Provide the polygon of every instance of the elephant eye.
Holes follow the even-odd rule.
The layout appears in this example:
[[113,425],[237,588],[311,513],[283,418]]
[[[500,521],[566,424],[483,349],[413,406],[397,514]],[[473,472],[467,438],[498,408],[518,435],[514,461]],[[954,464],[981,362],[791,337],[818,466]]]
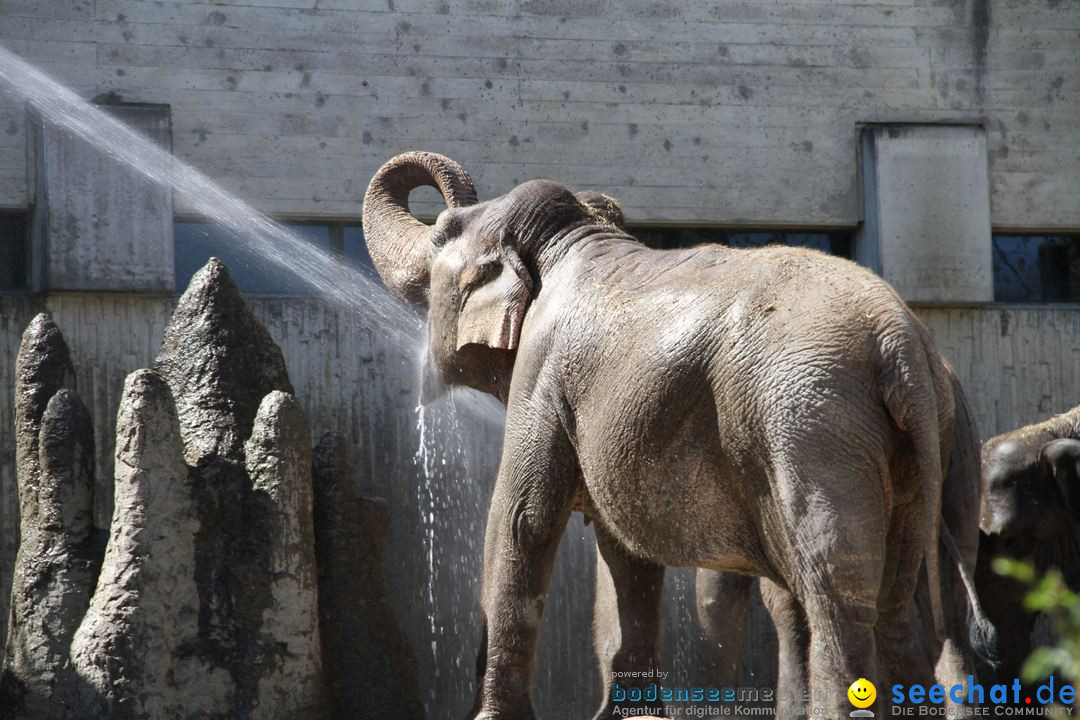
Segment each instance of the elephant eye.
[[501,264],[497,258],[487,258],[479,262],[468,267],[461,277],[461,288],[463,292],[468,291],[479,285],[494,279],[499,273],[501,268]]

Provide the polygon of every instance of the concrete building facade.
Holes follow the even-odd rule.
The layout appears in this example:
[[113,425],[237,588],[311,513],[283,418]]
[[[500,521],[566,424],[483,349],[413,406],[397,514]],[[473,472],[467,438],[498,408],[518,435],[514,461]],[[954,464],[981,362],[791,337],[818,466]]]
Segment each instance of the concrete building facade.
[[[606,192],[622,202],[629,223],[649,238],[805,242],[807,237],[843,238],[832,248],[881,272],[915,307],[964,381],[985,436],[1033,421],[1080,403],[1080,6],[1055,0],[782,0],[694,2],[615,0],[217,0],[202,2],[122,0],[0,0],[0,48],[9,49],[136,126],[259,210],[292,223],[310,240],[361,264],[360,199],[378,165],[401,150],[426,149],[450,155],[471,171],[483,199],[537,176]],[[113,417],[123,377],[153,361],[169,311],[193,264],[233,249],[199,223],[187,198],[146,182],[49,126],[16,94],[0,93],[0,617],[6,617],[10,568],[17,541],[10,395],[18,336],[36,310],[50,310],[72,346],[81,392],[96,420],[100,526],[109,523]],[[393,507],[390,578],[417,653],[430,717],[460,717],[470,705],[483,513],[500,444],[498,412],[473,399],[433,412],[449,465],[427,473],[417,461],[416,348],[388,346],[372,319],[252,275],[253,306],[283,347],[298,394],[318,431],[337,428],[352,438],[365,492],[386,496]],[[592,532],[576,521],[562,547],[538,666],[537,709],[562,716],[588,714],[599,696],[590,647]],[[680,681],[707,682],[692,618],[689,572],[671,572],[665,655]],[[416,193],[418,215],[439,211],[431,194]],[[748,683],[768,673],[765,660],[748,670]]]

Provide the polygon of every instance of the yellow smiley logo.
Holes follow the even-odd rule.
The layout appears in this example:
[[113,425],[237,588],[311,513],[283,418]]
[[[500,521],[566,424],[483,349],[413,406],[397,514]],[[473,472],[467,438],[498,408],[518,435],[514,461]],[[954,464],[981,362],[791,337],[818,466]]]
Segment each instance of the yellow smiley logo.
[[863,677],[851,684],[848,690],[848,697],[851,704],[857,708],[866,708],[872,705],[876,698],[876,689],[874,685]]

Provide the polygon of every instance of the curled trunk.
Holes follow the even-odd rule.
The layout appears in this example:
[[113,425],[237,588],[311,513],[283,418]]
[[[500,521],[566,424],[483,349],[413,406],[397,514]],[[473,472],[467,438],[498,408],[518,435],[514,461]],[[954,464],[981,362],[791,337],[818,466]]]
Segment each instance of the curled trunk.
[[441,155],[427,152],[409,152],[394,157],[382,166],[371,181],[364,199],[363,224],[366,242],[376,269],[391,291],[415,304],[425,305],[428,280],[428,260],[431,247],[431,228],[414,217],[409,208],[408,197],[412,190],[425,185],[435,187],[441,194],[449,208],[462,207],[476,203],[476,193],[468,173],[454,161]]

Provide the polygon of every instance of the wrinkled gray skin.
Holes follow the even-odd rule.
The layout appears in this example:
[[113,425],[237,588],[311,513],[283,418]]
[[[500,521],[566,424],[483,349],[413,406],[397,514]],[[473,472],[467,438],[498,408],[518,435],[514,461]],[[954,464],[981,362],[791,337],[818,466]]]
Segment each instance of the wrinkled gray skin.
[[1017,677],[1024,660],[1032,649],[1032,634],[1037,618],[1023,608],[1024,585],[993,573],[991,562],[997,555],[1029,559],[1041,573],[1053,567],[1059,569],[1069,586],[1080,591],[1080,406],[1064,414],[990,438],[982,448],[982,472],[987,495],[983,505],[980,559],[976,580],[988,614],[999,628],[1001,664],[998,675],[1002,678]]
[[981,525],[986,533],[1004,538],[1028,537],[1037,540],[1047,540],[1058,536],[1065,529],[1075,525],[1080,506],[1077,483],[1080,464],[1080,406],[1068,412],[1037,424],[1027,426],[992,437],[982,447],[982,474],[987,491]]
[[[655,663],[660,581],[664,565],[695,566],[761,576],[791,592],[805,611],[811,638],[808,657],[810,684],[833,718],[849,712],[845,689],[855,677],[903,681],[929,673],[911,641],[908,611],[922,557],[927,559],[936,635],[943,629],[937,550],[942,481],[954,420],[952,384],[922,325],[883,281],[852,263],[810,251],[778,247],[750,251],[711,245],[667,252],[648,249],[613,225],[608,214],[551,181],[531,181],[494,200],[476,204],[472,183],[457,163],[430,153],[411,153],[392,159],[375,175],[365,199],[364,229],[375,266],[391,290],[429,308],[429,366],[437,384],[465,385],[495,394],[507,405],[506,435],[486,533],[483,604],[486,620],[486,660],[478,700],[480,718],[533,718],[529,690],[535,643],[555,551],[570,513],[578,508],[596,523],[601,558],[600,583],[612,582],[615,608],[637,619],[599,650],[602,671],[641,670]],[[413,218],[406,205],[410,190],[425,183],[438,187],[449,205],[431,229]]]
[[[942,499],[942,524],[954,542],[941,544],[941,562],[946,618],[946,641],[959,651],[957,656],[943,650],[928,627],[930,617],[913,617],[928,658],[938,658],[937,675],[957,674],[956,670],[941,666],[957,660],[963,663],[960,676],[987,670],[975,657],[993,662],[997,644],[996,631],[984,611],[985,604],[972,594],[980,544],[978,519],[982,494],[979,459],[979,434],[977,423],[954,371],[948,369],[953,389],[956,419]],[[753,586],[750,577],[704,569],[698,571],[696,591],[698,618],[713,645],[718,676],[712,679],[717,687],[739,686],[739,656],[748,639],[749,601]],[[807,686],[809,635],[805,612],[791,593],[767,579],[760,580],[760,596],[774,623],[778,642],[777,683],[777,717],[806,717],[805,703],[792,700],[804,696]],[[920,594],[927,594],[925,574],[919,574]]]

